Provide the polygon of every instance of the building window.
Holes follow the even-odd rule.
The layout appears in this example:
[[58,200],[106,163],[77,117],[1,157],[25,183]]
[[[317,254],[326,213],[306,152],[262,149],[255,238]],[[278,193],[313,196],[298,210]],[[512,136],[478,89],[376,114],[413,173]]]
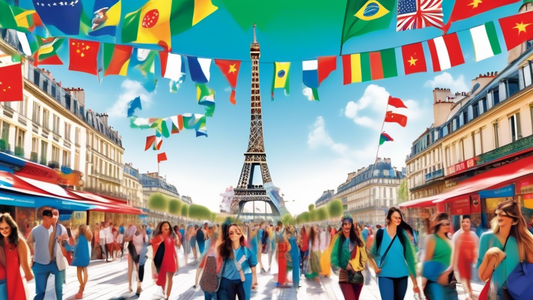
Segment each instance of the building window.
[[80,143],[80,137],[81,133],[79,128],[76,128],[75,133],[75,141],[76,145],[79,145]]
[[499,90],[493,90],[493,106],[497,105],[500,101],[499,92]]
[[473,157],[477,156],[476,155],[476,147],[475,138],[475,134],[473,131],[471,135],[472,141]]
[[483,154],[484,153],[483,146],[483,128],[480,128],[480,154]]
[[464,146],[464,140],[460,140],[458,144],[459,150],[458,148],[459,152],[459,158],[458,162],[460,162],[464,160],[465,159]]
[[521,133],[520,119],[520,115],[521,114],[517,113],[509,117],[509,124],[512,142],[513,142],[521,138],[522,138]]
[[531,105],[530,108],[530,113],[532,128],[533,130],[533,105]]
[[25,131],[21,130],[21,129],[16,127],[16,133],[15,146],[18,147],[24,147],[24,141]]
[[33,152],[37,153],[38,151],[38,139],[35,137],[33,137],[32,140],[32,152]]
[[38,103],[34,102],[33,101],[32,116],[32,121],[35,123],[40,124],[40,105]]
[[59,116],[54,114],[53,117],[53,132],[59,135],[60,133],[59,129],[60,127],[60,120]]
[[462,114],[463,116],[464,123],[465,125],[468,121],[468,114],[466,110],[465,111],[464,110]]
[[54,146],[52,146],[52,161],[59,162],[59,158],[60,152],[58,151],[60,151],[58,147]]
[[498,134],[499,128],[497,121],[496,123],[493,123],[494,139],[495,150],[497,148],[499,148],[499,132]]
[[446,158],[445,156],[446,161],[446,165],[447,167],[451,165],[450,149],[449,147],[447,148],[445,148],[445,152]]
[[473,118],[474,118],[478,117],[479,113],[479,102],[477,102],[472,105],[473,114]]
[[66,122],[65,123],[64,137],[67,141],[71,141],[71,125]]
[[63,166],[70,167],[70,152],[65,150],[63,150],[63,154],[62,163]]
[[27,110],[26,106],[27,106],[28,101],[28,97],[26,96],[24,96],[24,100],[23,101],[19,101],[17,110],[21,116],[26,116]]
[[479,114],[483,114],[484,112],[488,110],[487,105],[487,100],[488,99],[484,98],[480,100],[479,105]]
[[47,130],[49,130],[50,126],[49,128],[49,114],[50,114],[48,110],[47,109],[43,109],[43,121],[42,126]]
[[47,156],[47,151],[48,143],[44,141],[41,141],[41,163],[42,163],[46,164]]

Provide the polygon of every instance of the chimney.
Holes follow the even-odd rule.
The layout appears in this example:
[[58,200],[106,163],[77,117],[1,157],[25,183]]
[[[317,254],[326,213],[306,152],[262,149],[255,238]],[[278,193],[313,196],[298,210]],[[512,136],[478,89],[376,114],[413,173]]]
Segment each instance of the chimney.
[[446,120],[454,104],[453,97],[454,99],[454,95],[449,89],[443,88],[436,88],[433,90],[434,102],[433,108],[434,114],[434,126],[437,127],[443,124]]
[[83,88],[77,87],[79,88],[64,88],[64,90],[74,97],[78,102],[78,105],[81,106],[85,106],[85,92]]
[[485,74],[479,74],[476,78],[472,80],[471,85],[472,90],[476,84],[479,83],[479,87],[477,88],[475,92],[479,92],[482,89],[491,81],[496,77],[497,72],[488,72]]

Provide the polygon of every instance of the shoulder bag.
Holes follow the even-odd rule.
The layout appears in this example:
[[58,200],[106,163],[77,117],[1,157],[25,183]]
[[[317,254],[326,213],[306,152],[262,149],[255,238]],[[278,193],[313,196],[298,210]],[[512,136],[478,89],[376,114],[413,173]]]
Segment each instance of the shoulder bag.
[[[380,260],[379,269],[382,269],[384,265],[385,261],[385,259],[391,247],[397,236],[397,234],[396,234],[391,241],[391,242],[387,248],[385,252],[381,258]],[[379,249],[378,250],[379,252]]]
[[[479,295],[478,299],[481,300],[487,300],[491,298],[489,296],[491,292],[491,286],[492,276],[495,270],[494,268],[492,272],[492,273]],[[502,300],[512,300],[506,288],[504,291],[504,299]],[[505,252],[505,249],[510,235],[509,235],[506,240],[503,247],[502,251]],[[500,262],[504,264],[504,261]]]
[[[362,271],[357,271],[351,270],[349,271],[348,272],[348,282],[352,284],[364,285],[364,277],[362,273]],[[351,260],[353,260],[356,256],[358,250],[359,252],[359,247],[357,244],[352,251],[351,256]],[[360,254],[359,264],[362,265],[362,257]]]
[[[201,289],[205,292],[209,293],[213,293],[218,290],[219,282],[220,281],[216,272],[216,260],[215,256],[206,256],[206,262],[205,267],[199,284]],[[222,269],[221,272],[222,274]]]
[[530,287],[533,285],[533,264],[529,263],[527,259],[527,249],[526,251],[525,260],[519,263],[515,268],[509,275],[507,279],[507,288],[504,288],[504,293],[507,292],[512,296],[512,299],[519,300],[533,299],[533,288]]

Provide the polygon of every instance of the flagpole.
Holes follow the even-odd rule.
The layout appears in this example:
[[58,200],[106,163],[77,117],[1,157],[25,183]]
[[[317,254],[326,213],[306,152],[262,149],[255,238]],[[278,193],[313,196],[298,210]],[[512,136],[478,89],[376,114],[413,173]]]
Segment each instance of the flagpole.
[[380,134],[379,137],[377,150],[376,152],[375,161],[373,167],[373,171],[375,168],[375,164],[376,166],[377,162],[379,151],[381,145],[380,140],[381,142],[381,134],[382,134],[385,122],[385,119],[388,111],[389,101],[387,98],[387,103],[385,111],[385,115],[383,119],[382,125],[380,130]]

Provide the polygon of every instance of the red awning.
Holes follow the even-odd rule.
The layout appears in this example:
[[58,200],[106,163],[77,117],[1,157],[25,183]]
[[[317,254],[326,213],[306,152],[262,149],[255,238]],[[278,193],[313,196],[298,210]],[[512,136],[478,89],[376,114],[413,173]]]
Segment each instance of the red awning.
[[[27,181],[23,178],[4,171],[0,171],[0,189],[2,189],[20,193],[43,197],[62,198],[69,199],[73,197],[63,197],[54,193],[51,193],[44,189]],[[62,189],[59,185],[58,188]]]
[[452,201],[457,197],[491,188],[496,188],[499,186],[504,186],[521,177],[529,175],[533,173],[533,155],[514,162],[482,173],[461,182],[454,188],[448,192],[438,195],[438,199],[433,202],[436,203],[444,203]]
[[77,191],[70,190],[69,192],[73,194],[78,196],[81,200],[79,201],[89,204],[97,205],[98,207],[91,210],[113,213],[131,214],[136,215],[141,215],[145,213],[143,211],[129,206],[124,203],[104,198],[104,197],[91,193],[87,192]]
[[438,195],[433,195],[433,196],[417,199],[405,202],[400,204],[400,208],[415,208],[426,207],[436,205],[432,202],[437,199],[438,199]]
[[79,197],[76,197],[67,192],[65,189],[57,184],[54,184],[27,177],[18,175],[14,175],[17,177],[27,183],[38,189],[42,190],[49,194],[66,199],[76,199]]

